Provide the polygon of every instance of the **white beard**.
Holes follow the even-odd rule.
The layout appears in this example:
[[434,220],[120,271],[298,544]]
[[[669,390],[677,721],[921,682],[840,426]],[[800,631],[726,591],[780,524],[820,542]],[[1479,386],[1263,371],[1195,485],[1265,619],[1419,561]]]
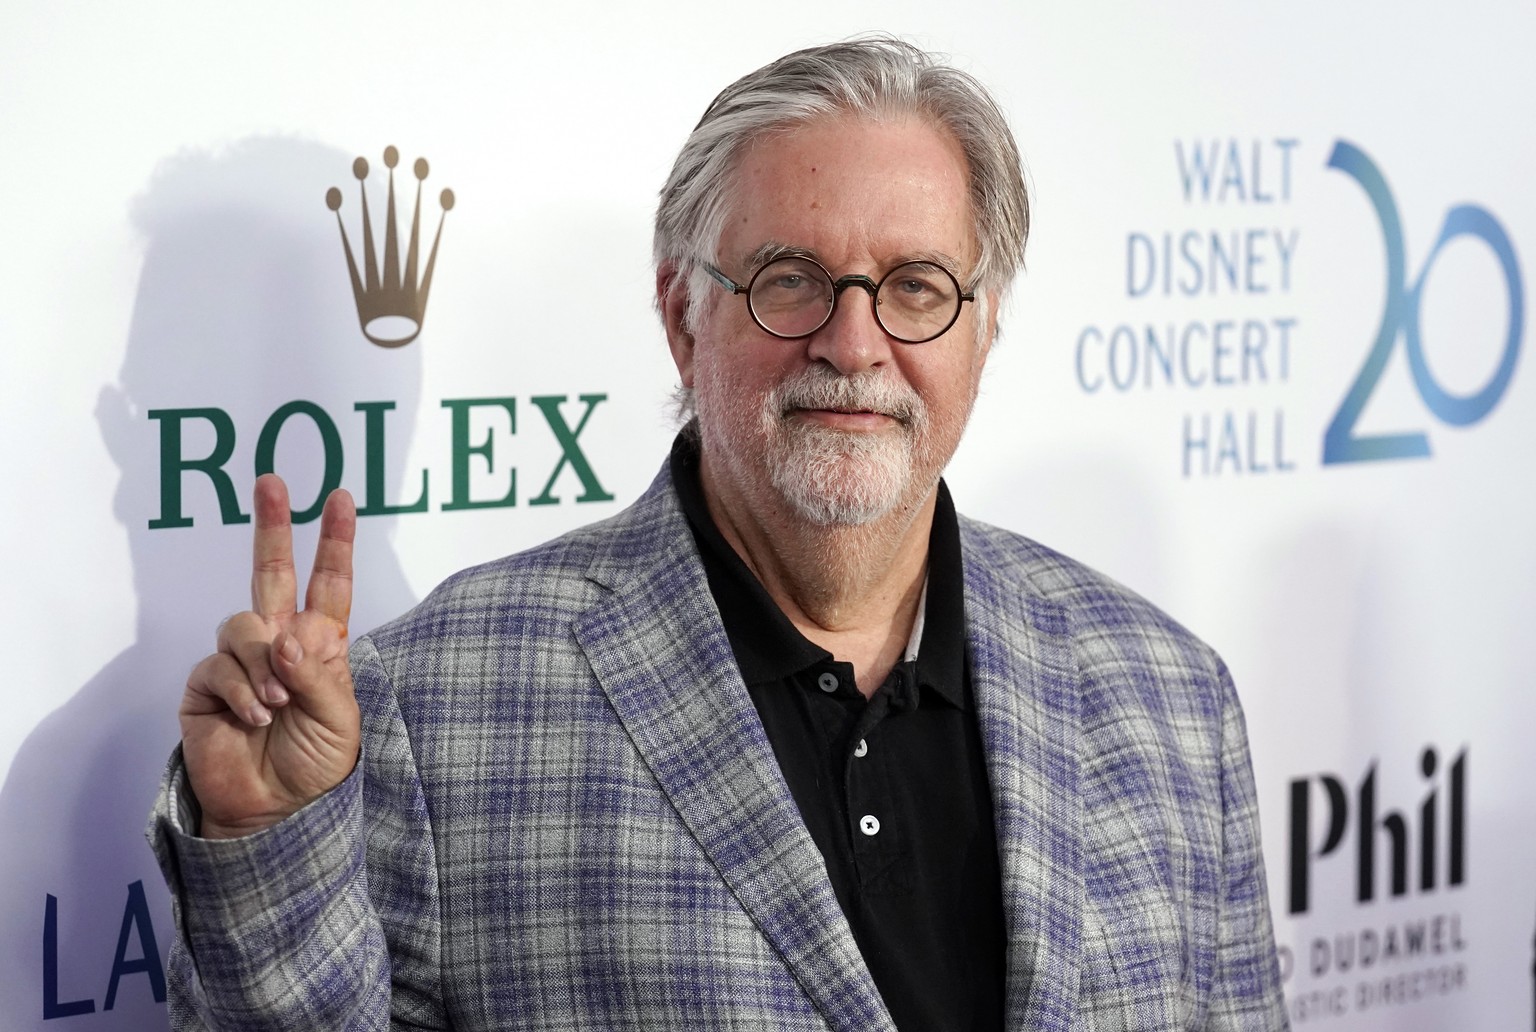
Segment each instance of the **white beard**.
[[[760,439],[766,446],[766,459],[771,484],[802,518],[819,525],[861,525],[876,521],[896,509],[908,495],[921,442],[926,439],[929,414],[917,392],[881,374],[842,376],[819,364],[778,385],[765,396],[758,414]],[[790,415],[797,409],[869,410],[893,417],[897,426],[882,432],[852,432],[799,421]]]
[[911,480],[911,451],[905,439],[842,432],[823,427],[791,426],[777,439],[769,472],[773,485],[801,517],[819,525],[860,525],[873,522],[895,510]]

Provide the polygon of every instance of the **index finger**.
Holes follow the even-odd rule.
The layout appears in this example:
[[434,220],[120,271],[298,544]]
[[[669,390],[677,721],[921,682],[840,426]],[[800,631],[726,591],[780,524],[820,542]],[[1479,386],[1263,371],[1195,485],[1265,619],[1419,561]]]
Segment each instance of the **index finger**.
[[252,609],[263,617],[286,616],[296,611],[296,578],[293,561],[291,515],[287,487],[280,477],[271,473],[260,476],[256,481],[254,491],[255,527],[253,540]]
[[345,628],[349,619],[352,595],[352,562],[356,523],[355,503],[345,489],[336,489],[327,498],[321,517],[320,533],[313,567],[306,591],[306,610],[318,610]]

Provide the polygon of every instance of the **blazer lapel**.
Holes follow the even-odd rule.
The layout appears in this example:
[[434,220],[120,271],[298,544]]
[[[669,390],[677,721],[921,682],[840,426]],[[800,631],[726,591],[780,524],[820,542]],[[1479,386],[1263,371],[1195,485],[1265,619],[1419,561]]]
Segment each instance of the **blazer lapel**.
[[1006,1007],[1008,1029],[1065,1030],[1073,1025],[1078,1005],[1084,889],[1081,849],[1082,805],[1079,782],[1079,682],[1063,609],[1024,592],[1017,577],[1000,577],[997,572],[1017,563],[1016,557],[998,555],[982,533],[962,520],[962,546],[965,559],[965,603],[974,692],[991,785],[998,836],[1009,947]]
[[621,519],[631,524],[588,574],[613,592],[578,621],[575,635],[627,732],[683,821],[748,914],[784,960],[805,993],[833,1029],[894,1029],[829,884],[824,863],[798,812],[736,665],[686,523],[664,471],[644,498]]

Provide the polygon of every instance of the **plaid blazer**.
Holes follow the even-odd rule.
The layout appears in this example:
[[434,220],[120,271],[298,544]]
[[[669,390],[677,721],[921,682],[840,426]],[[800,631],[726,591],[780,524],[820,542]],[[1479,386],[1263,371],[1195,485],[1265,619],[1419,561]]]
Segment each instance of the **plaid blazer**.
[[[179,933],[169,960],[173,1025],[216,1029],[881,1030],[893,1027],[857,949],[738,671],[666,469],[647,493],[617,517],[451,578],[413,611],[354,643],[353,668],[364,720],[362,761],[347,782],[285,822],[247,839],[214,843],[188,835],[196,809],[175,757],[149,830],[171,888]],[[997,824],[1008,941],[1007,1028],[1022,1030],[1284,1029],[1244,722],[1225,667],[1211,650],[1147,602],[1070,560],[1009,532],[961,520],[969,657]]]

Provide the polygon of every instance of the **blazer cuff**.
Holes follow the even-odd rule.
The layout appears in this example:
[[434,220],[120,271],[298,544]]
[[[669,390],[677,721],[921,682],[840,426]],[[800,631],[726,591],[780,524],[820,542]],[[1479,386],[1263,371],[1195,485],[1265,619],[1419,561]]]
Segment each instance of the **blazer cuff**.
[[362,865],[362,761],[339,785],[282,821],[248,836],[232,839],[207,839],[196,835],[201,815],[178,745],[170,758],[146,833],[170,888],[177,925],[203,964],[208,960],[205,937],[228,942],[250,935],[264,936],[277,930],[271,926],[279,912],[317,905],[359,875]]

